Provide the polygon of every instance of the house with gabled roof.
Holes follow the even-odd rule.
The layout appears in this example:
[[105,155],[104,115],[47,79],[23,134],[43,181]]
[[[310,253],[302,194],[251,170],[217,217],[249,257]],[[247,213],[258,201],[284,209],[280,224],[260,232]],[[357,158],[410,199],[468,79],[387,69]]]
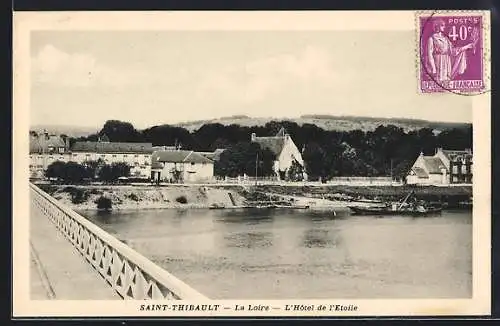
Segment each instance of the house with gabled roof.
[[61,136],[49,133],[46,131],[39,133],[34,131],[30,131],[29,138],[29,157],[30,161],[29,165],[30,177],[35,178],[41,178],[44,176],[44,172],[49,165],[57,161],[67,162],[70,156],[69,151],[69,139]]
[[259,144],[263,148],[269,149],[275,155],[274,170],[278,179],[281,179],[283,175],[287,175],[290,168],[294,162],[300,165],[303,169],[304,179],[307,177],[305,173],[304,162],[301,153],[294,142],[291,137],[284,128],[281,128],[279,132],[275,136],[265,137],[256,136],[255,132],[251,134],[251,141]]
[[214,161],[206,157],[201,153],[190,150],[161,150],[159,151],[155,151],[152,156],[152,162],[151,177],[154,182],[163,182],[184,183],[203,182],[212,181],[214,174]]
[[473,155],[471,149],[461,150],[445,150],[439,147],[433,156],[427,156],[421,153],[411,168],[407,176],[407,184],[434,185],[461,184],[472,184],[472,161]]

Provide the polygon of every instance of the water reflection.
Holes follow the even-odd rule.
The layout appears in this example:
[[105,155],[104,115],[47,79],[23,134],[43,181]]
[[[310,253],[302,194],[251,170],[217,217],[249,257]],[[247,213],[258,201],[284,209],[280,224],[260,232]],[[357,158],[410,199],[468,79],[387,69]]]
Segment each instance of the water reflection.
[[227,235],[223,237],[225,241],[225,246],[231,248],[231,247],[238,248],[262,248],[269,247],[273,245],[273,232],[263,232],[255,231],[253,232],[244,232]]
[[341,245],[340,235],[338,231],[334,230],[316,229],[310,229],[305,231],[303,236],[302,243],[303,246],[309,248],[318,248],[337,247]]
[[275,210],[251,209],[245,210],[240,209],[236,210],[221,210],[215,219],[216,222],[229,223],[255,224],[259,224],[267,222],[272,223],[275,215],[277,214]]

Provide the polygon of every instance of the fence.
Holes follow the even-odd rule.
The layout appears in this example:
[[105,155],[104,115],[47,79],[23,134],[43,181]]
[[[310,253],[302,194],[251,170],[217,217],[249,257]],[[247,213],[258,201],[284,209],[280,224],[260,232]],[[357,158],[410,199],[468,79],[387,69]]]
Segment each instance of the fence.
[[375,186],[392,185],[399,185],[402,183],[400,182],[393,181],[391,177],[334,177],[329,179],[325,182],[317,181],[300,181],[296,182],[286,181],[281,181],[274,177],[260,177],[256,178],[247,176],[248,177],[239,176],[241,177],[231,178],[227,177],[214,180],[214,182],[219,183],[246,184],[252,184],[256,182],[260,184],[298,185],[308,185],[312,186],[325,184],[330,185],[360,185],[367,186],[371,185]]
[[92,266],[123,299],[148,300],[208,300],[208,299],[131,248],[75,212],[60,203],[36,186],[30,183],[30,191],[35,204],[56,226]]

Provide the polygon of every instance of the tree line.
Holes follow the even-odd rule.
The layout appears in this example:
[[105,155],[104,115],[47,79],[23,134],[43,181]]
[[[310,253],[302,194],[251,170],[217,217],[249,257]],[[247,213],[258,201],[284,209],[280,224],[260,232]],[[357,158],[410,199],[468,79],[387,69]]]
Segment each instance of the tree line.
[[[401,178],[406,174],[420,152],[431,156],[438,147],[457,150],[472,149],[472,125],[465,128],[453,128],[437,133],[431,127],[408,131],[394,125],[381,125],[372,131],[355,130],[347,131],[333,131],[325,130],[313,124],[299,124],[288,121],[271,121],[262,126],[225,125],[218,123],[209,123],[192,132],[182,127],[167,125],[161,125],[139,130],[130,123],[116,120],[108,120],[100,131],[87,137],[70,138],[71,144],[78,140],[97,141],[99,137],[105,134],[111,142],[149,142],[156,146],[174,146],[197,151],[213,151],[219,148],[226,148],[215,165],[215,174],[223,176],[232,176],[245,174],[254,175],[256,167],[259,176],[269,176],[273,174],[272,162],[275,158],[271,152],[250,142],[251,133],[255,133],[259,136],[274,136],[283,126],[302,153],[306,171],[310,180],[326,179],[337,176],[391,176]],[[260,159],[256,159],[258,152]]]
[[130,167],[127,163],[119,162],[108,164],[104,163],[101,159],[97,161],[89,161],[82,164],[70,161],[68,162],[56,161],[50,164],[45,172],[45,176],[48,178],[52,178],[69,183],[81,183],[87,180],[109,182],[114,182],[118,181],[120,177],[128,177],[130,174]]

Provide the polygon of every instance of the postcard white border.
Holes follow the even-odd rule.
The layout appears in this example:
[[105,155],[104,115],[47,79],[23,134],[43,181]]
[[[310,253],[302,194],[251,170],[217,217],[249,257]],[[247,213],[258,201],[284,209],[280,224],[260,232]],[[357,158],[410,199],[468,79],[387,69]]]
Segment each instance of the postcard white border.
[[[30,301],[29,288],[29,235],[28,142],[30,99],[30,32],[34,30],[231,30],[373,30],[387,31],[392,30],[413,31],[415,27],[415,12],[410,11],[344,12],[260,12],[15,12],[13,20],[13,83],[14,87],[13,112],[13,287],[13,317],[59,317],[66,316],[79,317],[92,316],[113,317],[146,316],[163,317],[170,316],[185,317],[208,316],[291,316],[368,316],[477,315],[490,315],[491,277],[491,220],[490,203],[491,199],[490,162],[490,93],[473,96],[474,177],[473,240],[473,295],[471,299],[409,300],[358,300],[337,298],[330,300],[216,300],[205,303],[226,305],[258,303],[282,307],[286,304],[325,305],[336,304],[355,304],[360,308],[353,312],[333,312],[329,311],[291,312],[274,310],[270,312],[229,311],[223,310],[219,313],[211,314],[196,312],[176,314],[172,312],[140,312],[139,307],[142,301]],[[485,18],[489,21],[489,12],[484,12]],[[147,302],[163,304],[167,302]],[[485,46],[490,49],[489,41]]]

